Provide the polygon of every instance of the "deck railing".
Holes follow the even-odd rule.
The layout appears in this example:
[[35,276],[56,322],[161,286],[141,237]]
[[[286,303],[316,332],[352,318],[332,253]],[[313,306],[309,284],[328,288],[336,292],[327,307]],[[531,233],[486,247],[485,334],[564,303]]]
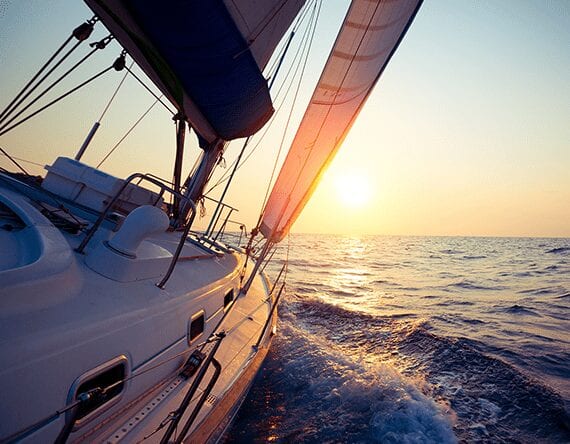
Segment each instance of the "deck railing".
[[97,231],[100,227],[104,220],[108,217],[118,200],[129,184],[138,179],[137,185],[144,181],[149,182],[158,187],[160,191],[154,205],[156,205],[167,192],[177,198],[178,202],[190,206],[189,216],[185,222],[185,226],[178,245],[165,276],[157,286],[162,289],[170,277],[175,267],[187,237],[196,215],[196,208],[194,203],[189,199],[168,185],[161,179],[153,175],[140,173],[134,173],[126,179],[121,187],[110,200],[95,222],[87,232],[82,242],[75,250],[79,253],[83,253],[86,247]]

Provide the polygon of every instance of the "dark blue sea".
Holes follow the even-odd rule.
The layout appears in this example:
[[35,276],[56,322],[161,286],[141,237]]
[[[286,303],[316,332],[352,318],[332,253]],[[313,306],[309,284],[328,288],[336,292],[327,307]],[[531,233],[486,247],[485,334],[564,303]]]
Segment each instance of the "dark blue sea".
[[[280,247],[281,259],[290,251],[286,293],[280,305],[278,331],[266,361],[224,442],[229,443],[269,442],[370,443],[570,443],[570,239],[295,235]],[[276,260],[270,273],[274,278],[280,262]]]

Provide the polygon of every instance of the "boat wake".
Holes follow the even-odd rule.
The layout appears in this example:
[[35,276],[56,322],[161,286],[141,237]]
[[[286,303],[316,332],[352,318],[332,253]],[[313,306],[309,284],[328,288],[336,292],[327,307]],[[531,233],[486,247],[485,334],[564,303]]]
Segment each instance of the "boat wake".
[[[342,325],[335,332],[309,328],[309,318],[300,320],[291,304],[284,304],[279,334],[274,343],[271,354],[232,431],[226,442],[272,441],[277,442],[395,442],[455,443],[456,439],[452,430],[453,416],[445,404],[437,402],[421,391],[422,381],[404,377],[388,363],[374,362],[357,353],[358,346],[350,352],[343,340]],[[334,312],[335,307],[323,305],[325,309]]]
[[314,299],[300,298],[290,295],[281,308],[280,331],[269,359],[245,405],[227,442],[249,442],[259,440],[277,442],[381,442],[448,443],[460,441],[477,442],[562,442],[570,440],[570,420],[562,399],[556,393],[505,362],[480,351],[481,345],[466,339],[441,337],[431,332],[431,326],[423,320],[373,316],[352,311]]

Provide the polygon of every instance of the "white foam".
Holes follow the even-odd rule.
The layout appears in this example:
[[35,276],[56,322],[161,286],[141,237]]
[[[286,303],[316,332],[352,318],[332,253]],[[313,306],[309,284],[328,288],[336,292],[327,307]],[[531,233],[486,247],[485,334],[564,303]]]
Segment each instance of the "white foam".
[[[337,432],[342,439],[344,433],[349,433],[346,439],[358,438],[373,441],[401,443],[457,443],[453,428],[454,414],[450,408],[437,403],[421,391],[426,382],[412,380],[403,376],[392,367],[381,363],[364,362],[359,356],[351,354],[320,336],[311,334],[288,322],[284,322],[281,330],[286,344],[283,350],[287,356],[282,356],[287,371],[292,377],[295,386],[300,386],[303,376],[307,385],[303,387],[303,400],[298,413],[314,411],[306,414],[315,416],[314,423],[326,423],[326,433]],[[320,435],[304,435],[303,439],[320,439]]]

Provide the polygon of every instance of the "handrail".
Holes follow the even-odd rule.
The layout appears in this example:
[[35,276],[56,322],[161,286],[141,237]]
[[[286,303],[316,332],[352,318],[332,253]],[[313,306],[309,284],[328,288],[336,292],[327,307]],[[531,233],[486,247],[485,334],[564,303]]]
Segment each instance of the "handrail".
[[164,277],[157,285],[162,290],[169,279],[175,267],[189,233],[191,227],[193,223],[194,219],[196,215],[196,208],[194,204],[191,200],[186,201],[191,207],[192,211],[192,215],[187,223],[180,240],[172,260],[166,273]]
[[[217,200],[207,196],[202,196],[206,199],[218,204],[216,210],[213,215],[204,234],[207,237],[211,237],[214,233],[216,231],[216,227],[221,218],[222,214],[225,209],[229,210],[224,222],[221,227],[219,231],[223,230],[231,214],[235,211],[240,212],[237,208],[231,206],[219,200]],[[219,233],[214,237],[217,239]]]
[[121,187],[108,203],[105,208],[100,214],[97,220],[89,230],[81,243],[75,250],[79,253],[83,253],[85,248],[105,219],[114,205],[127,187],[134,180],[138,178],[140,182],[145,180],[153,184],[159,188],[161,197],[167,191],[178,197],[183,201],[185,200],[190,207],[192,213],[186,224],[185,228],[179,242],[168,269],[164,277],[157,286],[162,289],[170,277],[176,265],[191,227],[194,221],[196,214],[196,208],[194,203],[186,197],[165,185],[161,179],[148,174],[138,173],[134,173],[125,180]]
[[[89,230],[80,245],[75,249],[79,253],[83,253],[85,248],[105,219],[123,192],[132,181],[137,178],[150,182],[158,187],[162,190],[168,191],[172,194],[176,194],[187,200],[184,196],[167,186],[162,182],[147,174],[139,173],[135,173],[125,179],[123,184],[119,190],[107,204],[105,208],[100,214],[97,220]],[[191,205],[194,215],[196,211],[195,206],[192,202]]]

